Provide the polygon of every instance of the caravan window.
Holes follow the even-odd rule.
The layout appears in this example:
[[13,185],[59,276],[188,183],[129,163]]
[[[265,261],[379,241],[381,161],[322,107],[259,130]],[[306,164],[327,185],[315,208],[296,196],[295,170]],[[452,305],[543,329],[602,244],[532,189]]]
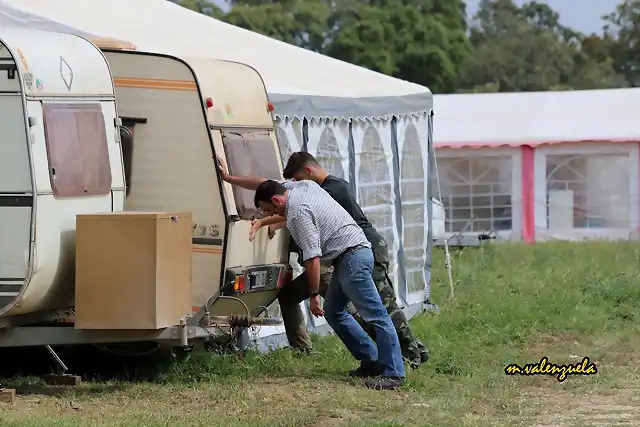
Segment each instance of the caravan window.
[[[269,132],[265,131],[223,131],[222,134],[229,171],[231,175],[264,177],[270,179],[280,180],[282,177],[274,142]],[[259,218],[262,216],[254,206],[254,196],[255,192],[235,186],[233,188],[238,214],[241,219]]]
[[102,195],[110,193],[112,180],[106,134],[105,120],[100,105],[96,103],[84,104],[44,103],[43,108],[45,136],[49,165],[50,178],[54,194],[59,197],[75,197],[89,195]]

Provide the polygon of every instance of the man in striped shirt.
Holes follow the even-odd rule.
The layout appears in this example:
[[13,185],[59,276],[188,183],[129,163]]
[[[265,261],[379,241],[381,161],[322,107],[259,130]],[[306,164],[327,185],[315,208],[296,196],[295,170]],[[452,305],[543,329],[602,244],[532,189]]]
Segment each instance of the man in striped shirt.
[[[362,230],[346,211],[325,191],[313,181],[276,181],[259,178],[229,176],[219,159],[221,173],[224,180],[234,185],[256,190],[255,205],[268,215],[280,215],[286,219],[287,228],[302,252],[310,294],[310,311],[316,316],[324,316],[331,327],[354,357],[364,365],[375,366],[376,375],[364,381],[365,386],[378,389],[394,389],[404,384],[405,372],[399,341],[391,319],[380,298],[372,278],[372,272],[374,260],[371,247]],[[327,290],[324,307],[320,307],[319,287],[321,263],[335,267],[332,278]],[[346,309],[350,300],[365,322],[375,328],[376,344]]]

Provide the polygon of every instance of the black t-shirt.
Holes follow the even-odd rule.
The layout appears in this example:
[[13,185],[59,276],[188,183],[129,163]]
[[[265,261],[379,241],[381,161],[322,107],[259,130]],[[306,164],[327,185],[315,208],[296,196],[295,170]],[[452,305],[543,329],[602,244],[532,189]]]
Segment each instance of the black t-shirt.
[[335,200],[342,206],[362,229],[368,241],[373,244],[377,244],[380,236],[368,219],[358,204],[352,191],[349,183],[345,180],[329,174],[320,186]]
[[[372,245],[372,247],[376,247],[379,243],[382,237],[375,229],[366,216],[358,204],[352,191],[349,183],[345,180],[329,174],[320,186],[335,200],[342,206],[362,229],[367,239]],[[301,252],[292,237],[290,240],[290,251],[299,253]]]

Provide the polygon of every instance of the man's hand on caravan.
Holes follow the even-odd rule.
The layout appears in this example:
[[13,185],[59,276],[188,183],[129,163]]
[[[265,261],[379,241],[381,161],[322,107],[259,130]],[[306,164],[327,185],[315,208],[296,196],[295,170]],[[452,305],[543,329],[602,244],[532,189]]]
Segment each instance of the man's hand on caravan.
[[286,219],[278,215],[274,215],[269,217],[260,219],[256,219],[252,220],[252,226],[249,233],[249,240],[252,241],[254,240],[258,230],[264,226],[269,226],[268,232],[269,234],[269,239],[272,239],[275,235],[275,231],[281,228],[284,228],[286,224]]
[[251,228],[249,232],[249,240],[252,241],[255,239],[255,236],[259,229],[263,226],[260,219],[253,219],[251,222]]
[[217,156],[217,166],[219,171],[221,175],[222,180],[229,183],[228,178],[229,178],[228,169],[227,165],[221,157]]
[[227,166],[223,159],[221,157],[217,156],[218,169],[221,175],[221,178],[226,182],[230,183],[231,185],[238,186],[242,188],[255,191],[261,183],[268,179],[260,177],[240,176],[234,176],[229,174]]

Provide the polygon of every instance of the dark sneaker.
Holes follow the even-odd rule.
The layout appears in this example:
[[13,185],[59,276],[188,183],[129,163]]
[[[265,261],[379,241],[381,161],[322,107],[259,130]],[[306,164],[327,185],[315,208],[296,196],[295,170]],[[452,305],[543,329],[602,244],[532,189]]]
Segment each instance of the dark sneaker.
[[402,386],[405,384],[405,379],[402,377],[385,377],[381,376],[379,377],[371,378],[364,381],[363,385],[368,388],[379,390],[393,390]]
[[416,369],[420,367],[421,364],[427,362],[429,359],[429,354],[427,351],[420,353],[419,357],[417,357],[414,359],[408,360],[409,365],[412,369]]
[[373,377],[379,374],[376,363],[366,362],[361,362],[360,366],[356,369],[349,372],[348,375],[352,377],[364,378]]

